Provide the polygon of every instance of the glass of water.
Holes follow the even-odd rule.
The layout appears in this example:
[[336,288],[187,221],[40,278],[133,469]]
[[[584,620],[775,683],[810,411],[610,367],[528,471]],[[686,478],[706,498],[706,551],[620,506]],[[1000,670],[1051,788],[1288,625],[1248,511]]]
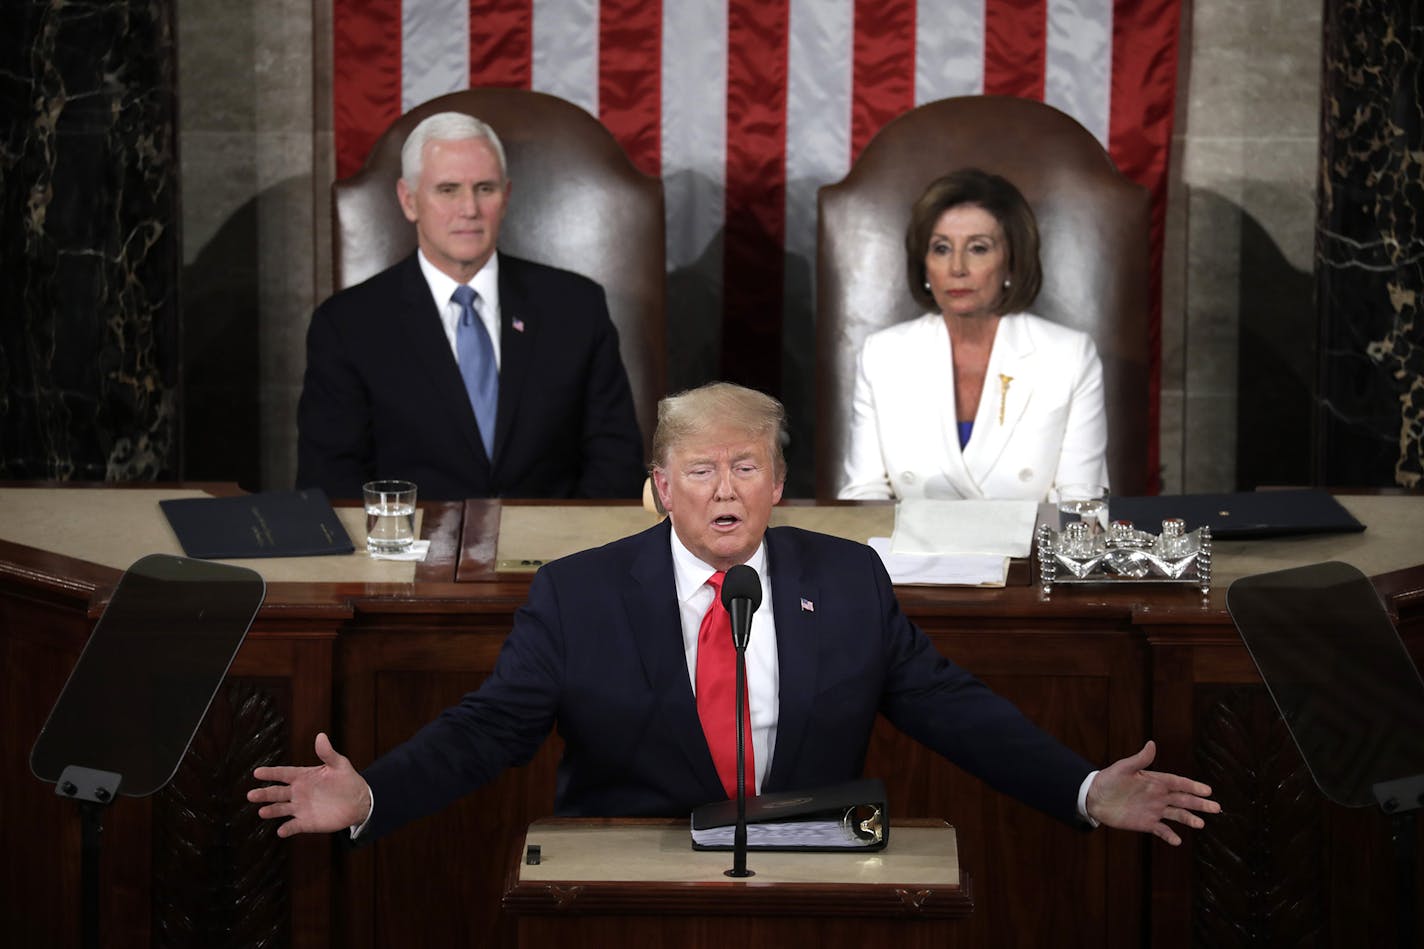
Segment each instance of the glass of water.
[[401,552],[409,548],[414,540],[414,527],[417,492],[417,486],[412,482],[400,480],[377,480],[363,485],[368,551],[379,553]]
[[1060,531],[1075,521],[1087,524],[1090,534],[1095,536],[1104,532],[1108,525],[1108,492],[1106,486],[1094,484],[1065,484],[1055,487],[1052,498],[1059,511]]

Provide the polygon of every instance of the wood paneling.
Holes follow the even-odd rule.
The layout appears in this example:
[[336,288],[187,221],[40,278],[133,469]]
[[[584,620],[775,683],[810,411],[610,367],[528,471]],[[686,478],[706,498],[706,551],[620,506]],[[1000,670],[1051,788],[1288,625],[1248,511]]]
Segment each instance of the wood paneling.
[[[981,785],[880,721],[866,770],[886,780],[893,818],[946,818],[958,827],[961,863],[974,882],[974,912],[953,925],[956,944],[976,946],[1157,946],[1295,944],[1347,946],[1393,942],[1393,873],[1387,823],[1375,810],[1347,811],[1319,798],[1285,736],[1216,590],[1207,599],[1181,587],[1065,588],[1048,597],[1025,585],[996,590],[901,588],[901,606],[944,651],[1088,758],[1106,763],[1157,739],[1160,769],[1200,775],[1213,782],[1228,812],[1176,849],[1139,835],[1065,828]],[[492,944],[512,934],[498,906],[508,864],[528,822],[552,812],[558,741],[552,737],[534,761],[449,808],[367,848],[319,837],[278,841],[242,799],[257,761],[313,762],[312,737],[325,730],[358,767],[399,742],[489,674],[529,578],[482,573],[476,582],[455,582],[461,551],[459,505],[425,513],[439,545],[412,585],[271,584],[262,610],[174,786],[151,800],[122,799],[106,812],[102,880],[105,945],[442,946]],[[111,570],[0,542],[0,862],[0,924],[14,945],[77,945],[79,826],[77,810],[28,773],[28,751],[118,576]],[[820,919],[724,923],[751,944],[921,945],[928,937],[887,922],[873,941]],[[1378,583],[1416,657],[1424,653],[1424,569],[1391,573]],[[690,945],[707,936],[698,923],[649,917],[636,936]],[[601,938],[634,938],[621,922],[591,918],[580,932]],[[535,946],[552,935],[525,919]]]

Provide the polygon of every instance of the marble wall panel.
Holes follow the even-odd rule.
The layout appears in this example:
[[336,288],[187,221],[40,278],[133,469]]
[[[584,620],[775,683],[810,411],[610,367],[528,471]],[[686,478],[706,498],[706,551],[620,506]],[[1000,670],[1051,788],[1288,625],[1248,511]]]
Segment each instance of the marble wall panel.
[[1299,0],[1258,0],[1248,3],[1225,0],[1193,0],[1192,11],[1191,133],[1203,137],[1235,136],[1248,132],[1258,138],[1297,137],[1303,132],[1313,134],[1318,106],[1318,83],[1321,34],[1321,5]]
[[330,185],[313,177],[317,140],[313,129],[315,76],[330,67],[312,62],[314,5],[308,0],[264,0],[248,5],[233,5],[214,0],[178,0],[184,147],[184,310],[189,376],[187,476],[194,479],[236,481],[249,489],[291,487],[295,471],[295,406],[304,364],[304,332],[317,292],[316,236],[328,227],[314,218],[317,191]]
[[1162,494],[1179,494],[1185,491],[1182,480],[1185,469],[1183,427],[1186,412],[1184,391],[1180,388],[1168,388],[1164,386],[1160,393],[1159,404],[1161,421],[1160,442],[1160,465],[1163,479],[1159,489]]
[[206,481],[235,481],[250,489],[260,483],[258,374],[261,361],[257,327],[260,245],[257,231],[255,198],[257,178],[252,150],[253,135],[241,132],[188,132],[183,146],[184,232],[183,303],[185,383],[185,478]]
[[1312,241],[1308,224],[1315,215],[1314,187],[1316,135],[1302,140],[1281,136],[1268,141],[1248,142],[1242,153],[1243,164],[1255,173],[1241,185],[1241,206],[1251,209],[1242,220],[1237,346],[1236,485],[1243,489],[1269,485],[1299,485],[1312,483],[1312,400],[1315,384],[1316,347]]
[[5,116],[0,154],[0,459],[0,477],[99,480],[148,479],[173,475],[178,451],[178,232],[174,42],[169,4],[163,0],[97,0],[83,5],[11,0],[4,5],[0,69],[0,113]]
[[[315,286],[315,299],[323,300],[333,292],[331,185],[335,176],[335,141],[333,129],[333,79],[331,66],[333,54],[332,0],[311,0],[312,29],[313,97],[312,107],[313,125],[313,199]],[[295,472],[294,460],[290,471]]]
[[1191,38],[1193,13],[1191,0],[1184,0],[1181,11],[1175,114],[1178,118],[1169,151],[1167,202],[1164,230],[1159,335],[1159,483],[1162,494],[1181,493],[1184,472],[1185,318],[1184,310],[1187,284],[1186,251],[1188,245],[1187,216],[1178,210],[1184,206],[1188,189],[1179,170],[1183,168],[1185,145],[1184,127],[1193,57]]
[[1319,409],[1321,478],[1327,483],[1424,486],[1424,285],[1424,61],[1424,12],[1416,0],[1326,0],[1321,177],[1316,268],[1322,351]]
[[311,133],[304,131],[264,136],[261,153],[270,165],[273,183],[266,188],[258,205],[259,267],[260,277],[259,307],[260,393],[262,483],[286,488],[295,482],[296,410],[305,363],[305,338],[309,317],[317,301],[313,232],[319,229],[314,224]]
[[[1316,96],[1320,42],[1319,11],[1288,3],[1233,4],[1219,0],[1196,0],[1184,14],[1190,19],[1179,81],[1179,101],[1169,196],[1163,307],[1163,393],[1163,449],[1165,490],[1222,491],[1268,483],[1304,483],[1310,479],[1308,393],[1292,402],[1270,395],[1293,390],[1302,367],[1314,363],[1309,279],[1317,116]],[[1262,433],[1296,432],[1285,451],[1267,443]],[[1168,411],[1182,412],[1175,432]]]

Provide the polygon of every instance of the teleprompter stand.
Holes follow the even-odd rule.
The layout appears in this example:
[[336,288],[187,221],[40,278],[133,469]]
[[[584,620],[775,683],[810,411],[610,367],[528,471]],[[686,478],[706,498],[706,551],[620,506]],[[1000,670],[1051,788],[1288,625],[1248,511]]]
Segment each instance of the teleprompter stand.
[[136,561],[122,576],[31,751],[31,770],[40,780],[55,782],[57,794],[77,801],[82,825],[81,884],[81,945],[99,947],[99,871],[104,809],[121,793],[133,797],[149,796],[170,782],[238,650],[265,595],[265,583],[256,572],[231,565],[154,554]]
[[1417,945],[1416,870],[1417,813],[1424,804],[1424,685],[1372,584],[1358,569],[1344,563],[1329,562],[1243,578],[1234,582],[1227,591],[1227,607],[1317,786],[1328,799],[1350,808],[1377,805],[1390,817],[1395,860],[1398,947]]

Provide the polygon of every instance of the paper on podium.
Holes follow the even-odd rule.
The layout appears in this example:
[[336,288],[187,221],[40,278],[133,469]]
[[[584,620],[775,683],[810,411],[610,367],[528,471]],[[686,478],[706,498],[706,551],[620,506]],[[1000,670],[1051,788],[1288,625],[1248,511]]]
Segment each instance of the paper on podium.
[[1030,553],[1038,507],[1035,501],[1003,500],[953,500],[907,499],[897,505],[891,551],[896,554],[991,554],[1003,557],[1027,557]]
[[[889,841],[889,820],[883,781],[875,778],[863,778],[829,787],[756,795],[745,800],[747,850],[808,851],[882,850]],[[692,813],[691,834],[693,849],[732,850],[737,813],[736,800],[723,800],[696,808]]]
[[899,585],[944,585],[1002,587],[1006,585],[1010,558],[992,554],[898,554],[891,552],[891,538],[873,536],[866,543],[879,554],[893,583]]

